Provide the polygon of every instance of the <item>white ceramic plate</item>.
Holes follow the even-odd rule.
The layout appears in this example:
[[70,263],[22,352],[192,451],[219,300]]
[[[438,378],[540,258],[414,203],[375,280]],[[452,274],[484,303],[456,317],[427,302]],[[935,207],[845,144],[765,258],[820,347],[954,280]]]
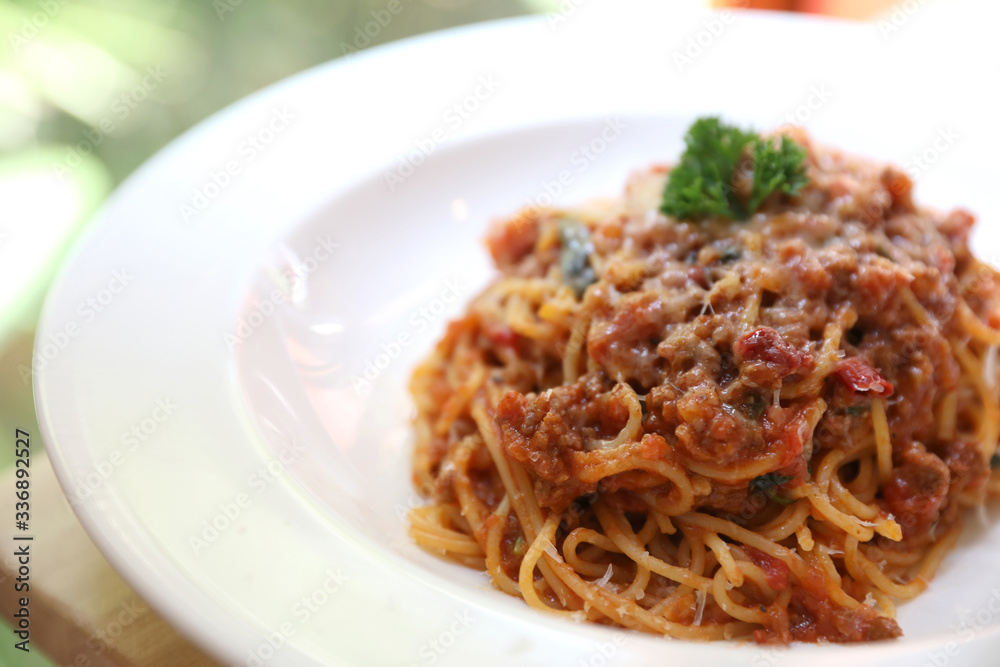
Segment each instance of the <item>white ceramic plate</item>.
[[[480,240],[488,220],[550,196],[563,203],[619,192],[630,169],[678,155],[683,131],[697,112],[710,111],[764,127],[798,112],[822,140],[901,161],[926,149],[949,122],[966,138],[992,114],[946,93],[965,90],[953,77],[939,81],[935,99],[914,112],[921,75],[902,68],[894,96],[873,106],[870,97],[886,85],[878,69],[906,55],[902,45],[887,50],[873,28],[754,14],[712,17],[675,13],[650,3],[593,3],[557,17],[481,25],[402,42],[310,71],[245,100],[192,130],[142,168],[116,193],[68,262],[48,299],[36,341],[36,395],[44,436],[59,478],[85,527],[121,574],[166,618],[226,663],[300,665],[655,665],[696,660],[699,665],[867,664],[984,664],[1000,647],[1000,529],[972,531],[948,559],[928,593],[900,610],[904,640],[858,647],[801,646],[769,652],[747,644],[693,644],[565,622],[529,610],[519,601],[491,590],[484,575],[435,559],[409,543],[403,513],[418,500],[410,488],[407,375],[444,327],[491,274]],[[945,147],[919,176],[918,194],[943,205],[963,203],[989,217],[997,214],[983,166],[994,152],[986,142],[957,140]],[[689,65],[676,58],[692,41],[706,43]],[[847,42],[855,49],[833,61],[827,54]]]

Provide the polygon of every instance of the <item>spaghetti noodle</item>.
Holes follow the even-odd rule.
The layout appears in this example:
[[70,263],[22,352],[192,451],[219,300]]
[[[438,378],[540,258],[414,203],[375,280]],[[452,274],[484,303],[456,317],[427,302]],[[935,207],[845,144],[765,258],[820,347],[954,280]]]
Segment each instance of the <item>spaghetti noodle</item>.
[[657,211],[668,169],[659,166],[633,176],[622,199],[576,209],[532,209],[492,226],[487,243],[502,275],[478,296],[412,377],[417,414],[414,482],[431,503],[411,512],[411,535],[421,546],[488,572],[497,588],[547,612],[681,638],[718,639],[751,635],[759,642],[876,640],[900,635],[893,603],[921,593],[961,530],[964,507],[982,504],[1000,485],[990,466],[1000,437],[996,346],[1000,344],[1000,276],[968,251],[972,217],[960,209],[944,215],[913,205],[910,181],[904,173],[814,145],[804,132],[792,136],[807,149],[808,185],[796,196],[772,196],[750,221],[679,222]]

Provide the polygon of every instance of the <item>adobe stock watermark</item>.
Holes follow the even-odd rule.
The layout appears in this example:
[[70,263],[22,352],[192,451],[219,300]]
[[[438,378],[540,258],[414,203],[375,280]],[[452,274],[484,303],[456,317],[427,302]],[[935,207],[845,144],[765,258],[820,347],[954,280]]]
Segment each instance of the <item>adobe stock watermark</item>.
[[589,141],[578,146],[569,157],[569,166],[575,169],[566,168],[559,171],[552,179],[543,181],[539,190],[525,201],[515,220],[514,227],[521,227],[532,224],[539,212],[552,206],[558,197],[562,195],[576,180],[579,174],[586,172],[594,162],[600,158],[628,129],[629,124],[617,116],[605,120],[604,125],[599,133]]
[[407,520],[408,515],[411,510],[424,506],[426,503],[419,495],[411,491],[407,496],[405,500],[405,504],[398,502],[394,504],[393,510],[398,520],[405,523]]
[[825,83],[809,86],[809,93],[803,102],[787,113],[774,124],[778,128],[793,125],[803,125],[810,121],[816,112],[823,108],[834,95],[833,91],[828,88]]
[[393,339],[381,345],[379,353],[362,361],[360,373],[353,374],[350,379],[355,392],[359,395],[371,386],[402,352],[407,347],[415,340],[415,336],[425,332],[431,324],[440,319],[449,305],[456,302],[469,287],[460,276],[446,279],[443,287],[435,298],[428,303],[411,312],[406,328],[398,332]]
[[921,151],[913,155],[902,163],[902,167],[911,177],[915,181],[935,164],[961,137],[952,126],[939,127],[932,142]]
[[[737,22],[739,14],[728,9],[717,12],[713,12],[702,20],[700,30],[688,36],[684,46],[672,51],[672,59],[679,74],[683,74],[685,70],[694,64],[727,30],[730,26]],[[749,6],[749,0],[737,0],[731,8],[745,8]]]
[[82,132],[83,138],[75,144],[67,147],[65,155],[54,168],[55,173],[62,179],[73,170],[81,165],[85,156],[89,155],[117,130],[139,105],[150,97],[153,91],[170,75],[158,65],[147,67],[141,81],[130,89],[120,94],[110,105],[110,113],[99,120],[90,128]]
[[[123,602],[119,605],[120,609],[104,627],[96,630],[87,637],[85,644],[93,658],[104,654],[120,638],[127,628],[131,626],[144,614],[150,610],[139,598],[134,598],[128,602]],[[87,667],[92,664],[86,650],[77,654],[72,664],[76,667]]]
[[22,364],[18,364],[18,372],[25,386],[66,348],[77,337],[85,330],[86,326],[92,322],[113,303],[117,296],[123,292],[135,278],[126,267],[113,272],[106,285],[95,294],[79,302],[76,312],[81,318],[68,320],[59,330],[49,333],[45,340],[35,342],[31,366],[30,368]]
[[[961,136],[949,125],[944,128],[939,128],[933,141],[925,148],[903,162],[902,167],[914,183],[940,159],[956,142]],[[861,219],[867,223],[872,224],[882,220],[892,204],[892,197],[887,193],[882,193],[882,197],[874,197],[860,212]],[[906,186],[902,178],[889,184],[888,189],[894,195],[898,195],[905,190]]]
[[753,657],[750,663],[750,667],[775,667],[783,656],[783,652],[779,649],[771,647],[766,648],[759,646],[753,646]]
[[216,12],[218,18],[220,22],[224,22],[226,15],[232,13],[243,4],[243,0],[213,0],[212,5]]
[[278,653],[299,628],[306,624],[339,593],[351,578],[335,567],[324,571],[325,578],[323,582],[310,592],[305,594],[293,604],[290,611],[292,619],[281,622],[275,630],[267,634],[262,642],[255,647],[248,649],[244,665],[248,667],[261,667]]
[[579,8],[586,4],[588,0],[561,0],[556,10],[548,14],[547,21],[549,27],[554,29],[560,24],[568,20],[571,16],[577,12]]
[[146,416],[121,433],[119,437],[119,446],[111,450],[107,456],[91,466],[93,470],[85,475],[77,475],[72,482],[72,492],[66,495],[71,507],[88,498],[106,482],[125,462],[128,458],[154,436],[164,423],[171,418],[180,406],[169,397],[155,399],[153,408]]
[[407,5],[411,4],[413,0],[389,0],[383,8],[373,9],[368,13],[373,18],[362,25],[356,25],[350,44],[344,41],[339,42],[342,56],[349,57],[368,47],[396,17],[403,12]]
[[450,139],[475,112],[488,100],[492,97],[502,84],[493,74],[480,76],[474,88],[467,94],[452,104],[442,115],[442,124],[434,128],[424,137],[414,141],[415,149],[397,158],[397,165],[383,174],[383,178],[390,191],[394,192],[396,188],[414,173],[440,145]]
[[305,450],[304,446],[292,440],[286,440],[275,456],[252,472],[245,481],[250,492],[241,491],[232,498],[217,504],[213,511],[213,515],[202,521],[199,530],[188,538],[188,543],[196,556],[206,549],[228,531],[252,504],[255,496],[259,496],[284,475],[287,468],[297,460]]
[[[225,333],[222,338],[230,352],[247,339],[275,313],[280,305],[287,300],[282,291],[276,288],[265,297],[258,300],[256,305],[244,316],[237,320],[234,331]],[[291,274],[292,290],[297,282],[306,280],[308,275],[318,269],[320,265],[333,257],[333,251],[339,248],[340,244],[332,241],[330,236],[318,237],[309,255],[288,267]]]
[[606,120],[600,133],[589,141],[578,146],[570,156],[568,164],[576,169],[563,169],[551,180],[544,181],[541,185],[541,190],[525,202],[523,214],[530,214],[551,206],[564,191],[575,182],[577,175],[586,172],[593,162],[597,160],[622,136],[630,125],[616,116]]
[[960,654],[963,644],[973,639],[977,636],[995,629],[997,616],[1000,612],[1000,589],[993,587],[990,591],[991,596],[984,606],[974,613],[967,613],[962,616],[958,624],[951,627],[956,633],[955,640],[948,642],[940,650],[930,651],[926,654],[927,658],[921,667],[945,667]]
[[209,171],[208,181],[194,190],[190,199],[179,204],[178,208],[184,223],[189,223],[208,208],[233,181],[236,177],[277,139],[292,123],[296,116],[285,107],[273,110],[263,127],[247,136],[237,147],[236,154],[217,169]]
[[616,632],[610,641],[601,642],[595,649],[588,658],[581,659],[577,663],[577,667],[606,667],[613,664],[616,656],[621,648],[627,644],[628,640],[625,633],[621,632]]
[[454,646],[458,639],[467,633],[469,629],[478,622],[477,618],[471,615],[468,609],[453,613],[453,620],[447,628],[443,630],[436,636],[425,641],[419,648],[417,654],[419,661],[409,663],[407,667],[424,667],[435,664],[445,653]]
[[920,10],[927,0],[906,0],[895,5],[890,12],[877,22],[877,26],[881,36],[884,41],[888,41],[893,34],[897,32],[908,23],[913,16]]
[[16,32],[12,31],[8,33],[8,40],[14,53],[18,54],[22,48],[35,38],[68,3],[68,0],[38,0],[37,6],[39,10],[23,18],[20,30]]

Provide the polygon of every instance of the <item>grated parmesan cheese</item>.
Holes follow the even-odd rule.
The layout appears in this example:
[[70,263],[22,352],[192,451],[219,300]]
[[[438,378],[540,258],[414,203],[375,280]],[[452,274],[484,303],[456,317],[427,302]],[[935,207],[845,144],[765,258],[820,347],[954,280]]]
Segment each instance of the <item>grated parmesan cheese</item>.
[[613,574],[613,566],[609,563],[608,567],[605,573],[601,578],[594,581],[593,583],[599,587],[604,588],[611,578]]
[[707,595],[704,590],[698,590],[696,594],[696,607],[693,625],[696,626],[700,626],[702,621]]

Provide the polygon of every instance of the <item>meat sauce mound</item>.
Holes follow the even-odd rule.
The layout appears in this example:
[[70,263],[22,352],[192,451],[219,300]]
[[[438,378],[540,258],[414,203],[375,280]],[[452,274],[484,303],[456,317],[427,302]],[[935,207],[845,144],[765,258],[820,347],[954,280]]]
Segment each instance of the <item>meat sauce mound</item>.
[[[795,138],[806,147],[809,183],[797,196],[772,199],[748,220],[676,221],[656,211],[668,170],[660,166],[632,176],[623,200],[580,211],[533,210],[494,225],[486,243],[504,279],[547,282],[547,291],[525,312],[498,321],[493,313],[505,312],[504,294],[486,290],[459,325],[478,340],[492,372],[486,383],[505,388],[494,414],[498,445],[529,474],[541,506],[558,512],[596,493],[626,511],[644,511],[650,493],[677,499],[672,482],[639,466],[620,465],[628,458],[667,462],[688,470],[695,493],[689,509],[732,520],[766,503],[776,515],[782,491],[807,481],[821,456],[872,435],[872,401],[883,401],[892,443],[892,472],[873,501],[903,528],[898,550],[925,545],[958,518],[957,494],[981,490],[990,470],[976,443],[942,436],[934,416],[946,396],[958,389],[961,369],[949,342],[961,335],[957,297],[961,294],[985,322],[997,323],[996,275],[990,271],[972,283],[962,276],[975,263],[967,247],[973,216],[962,209],[943,214],[916,207],[911,198],[912,183],[904,172],[815,146],[804,134]],[[853,611],[833,603],[821,584],[808,578],[794,585],[784,620],[757,632],[758,641],[855,641],[898,637],[900,627],[865,604]],[[743,550],[777,592],[790,587],[787,566],[752,547]],[[766,472],[780,482],[763,502],[753,476],[720,478],[711,471],[749,469],[761,459],[773,462]],[[588,257],[561,258],[566,225],[580,225],[589,237]],[[628,394],[641,403],[641,429],[622,446],[604,449],[629,424]],[[595,279],[580,293],[569,287],[564,267],[587,265]],[[509,363],[512,354],[531,363]],[[446,451],[442,433],[436,451]]]

